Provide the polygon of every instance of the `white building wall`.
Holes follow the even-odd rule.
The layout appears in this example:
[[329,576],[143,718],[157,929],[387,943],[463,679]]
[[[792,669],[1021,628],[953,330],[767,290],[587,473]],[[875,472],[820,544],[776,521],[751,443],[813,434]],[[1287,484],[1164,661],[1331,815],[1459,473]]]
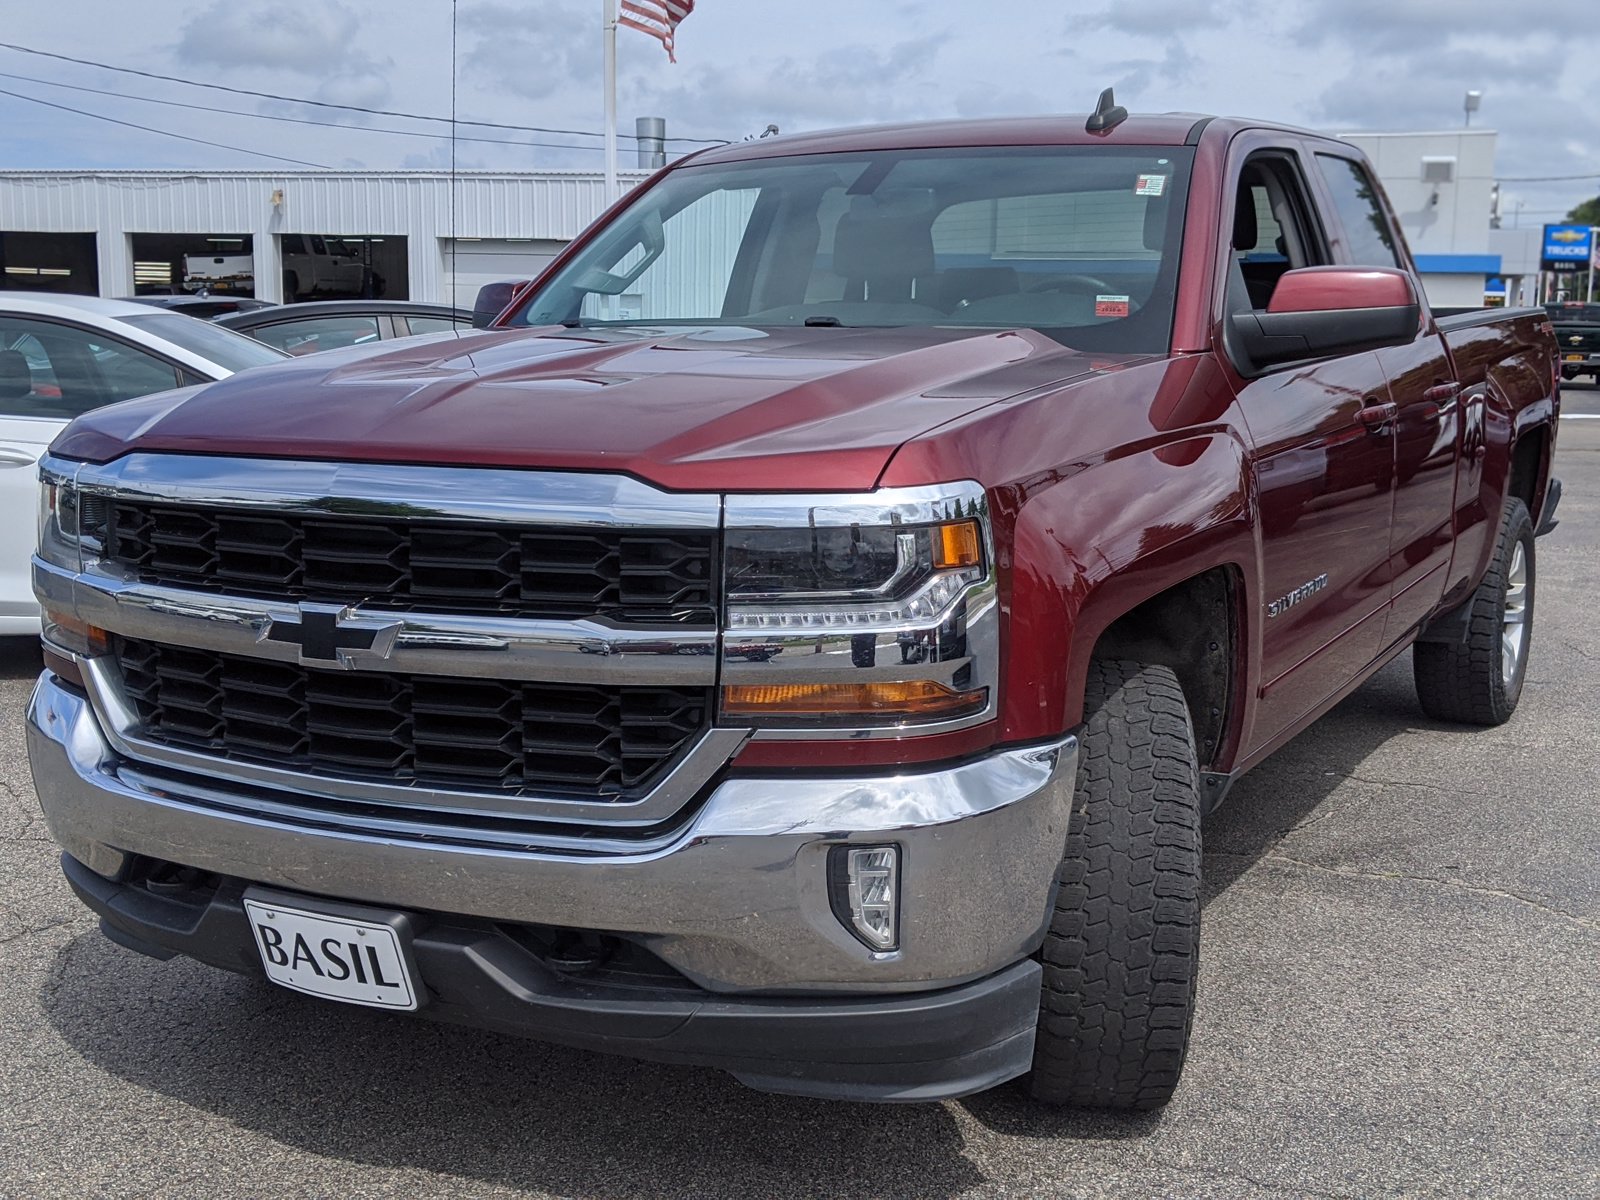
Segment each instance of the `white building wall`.
[[[280,300],[281,283],[276,236],[288,233],[407,237],[410,294],[413,299],[447,301],[451,290],[442,250],[452,237],[566,243],[604,210],[603,177],[586,172],[492,173],[439,173],[233,172],[221,173],[24,171],[0,175],[0,230],[11,232],[92,232],[97,234],[101,294],[109,296],[133,294],[131,233],[253,234],[258,294]],[[621,175],[626,188],[647,176],[637,171]]]
[[1479,308],[1485,304],[1484,276],[1480,274],[1451,274],[1422,272],[1420,276],[1424,291],[1432,308]]
[[[1346,133],[1339,136],[1363,150],[1371,161],[1400,221],[1412,254],[1487,254],[1494,174],[1496,134],[1493,130],[1464,129],[1452,131],[1409,133]],[[1424,159],[1454,158],[1454,181],[1437,185],[1423,180]]]

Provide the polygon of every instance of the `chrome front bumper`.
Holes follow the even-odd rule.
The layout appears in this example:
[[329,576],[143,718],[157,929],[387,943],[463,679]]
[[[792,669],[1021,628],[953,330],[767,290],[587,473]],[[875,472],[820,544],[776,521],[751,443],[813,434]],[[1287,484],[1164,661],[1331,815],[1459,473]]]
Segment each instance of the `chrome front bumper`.
[[[131,852],[277,887],[374,905],[630,935],[700,986],[715,991],[914,991],[950,986],[992,974],[1033,952],[1042,940],[1074,791],[1077,743],[1073,736],[932,771],[891,775],[732,777],[717,785],[695,814],[666,844],[583,855],[452,844],[328,830],[252,812],[247,798],[230,796],[228,783],[180,775],[155,778],[116,753],[84,696],[46,672],[28,704],[28,745],[36,787],[49,829],[68,854],[104,876],[115,876]],[[827,863],[833,845],[892,843],[901,847],[900,949],[885,954],[868,949],[834,916]]]

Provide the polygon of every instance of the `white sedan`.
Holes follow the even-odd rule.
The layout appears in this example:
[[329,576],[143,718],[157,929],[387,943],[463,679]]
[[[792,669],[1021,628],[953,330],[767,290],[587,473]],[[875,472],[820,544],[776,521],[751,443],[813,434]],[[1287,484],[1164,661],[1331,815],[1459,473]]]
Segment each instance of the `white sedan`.
[[0,635],[24,635],[40,631],[39,611],[32,591],[30,562],[36,536],[37,460],[73,417],[95,408],[165,390],[213,381],[250,367],[283,361],[287,356],[263,344],[189,316],[122,301],[28,292],[0,292],[0,515]]

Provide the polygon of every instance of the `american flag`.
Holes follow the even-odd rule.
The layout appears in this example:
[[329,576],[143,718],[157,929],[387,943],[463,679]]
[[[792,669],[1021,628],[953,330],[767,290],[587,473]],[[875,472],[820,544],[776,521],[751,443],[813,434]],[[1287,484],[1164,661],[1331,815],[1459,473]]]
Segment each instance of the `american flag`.
[[640,31],[658,39],[664,46],[672,63],[676,61],[674,52],[676,27],[693,11],[694,0],[622,0],[618,24]]

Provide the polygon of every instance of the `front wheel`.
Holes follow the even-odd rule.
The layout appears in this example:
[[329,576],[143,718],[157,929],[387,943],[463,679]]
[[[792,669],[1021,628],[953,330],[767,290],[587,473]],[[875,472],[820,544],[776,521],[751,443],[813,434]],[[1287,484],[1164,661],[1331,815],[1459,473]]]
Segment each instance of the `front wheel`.
[[1468,602],[1466,638],[1459,640],[1417,643],[1413,650],[1414,680],[1423,710],[1435,719],[1488,726],[1504,724],[1516,709],[1524,682],[1533,629],[1536,572],[1534,528],[1524,501],[1511,497],[1504,506],[1495,553],[1488,571]]
[[1096,659],[1091,665],[1074,803],[1051,924],[1041,951],[1044,978],[1030,1087],[1033,1098],[1052,1104],[1145,1111],[1167,1104],[1177,1086],[1186,1054],[1195,1004],[1199,942],[1201,843],[1196,748],[1189,712],[1175,673],[1165,666]]

